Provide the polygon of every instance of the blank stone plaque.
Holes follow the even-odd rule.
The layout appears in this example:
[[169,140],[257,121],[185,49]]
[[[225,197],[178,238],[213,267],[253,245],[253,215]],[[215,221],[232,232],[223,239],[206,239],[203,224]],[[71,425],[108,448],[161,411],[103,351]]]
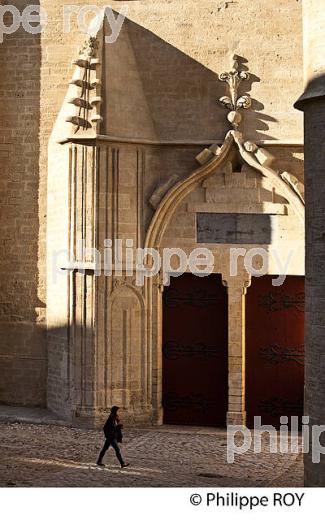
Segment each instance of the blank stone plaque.
[[196,213],[197,223],[197,243],[232,244],[270,244],[275,231],[275,225],[276,221],[274,215],[264,214],[242,214],[220,213]]

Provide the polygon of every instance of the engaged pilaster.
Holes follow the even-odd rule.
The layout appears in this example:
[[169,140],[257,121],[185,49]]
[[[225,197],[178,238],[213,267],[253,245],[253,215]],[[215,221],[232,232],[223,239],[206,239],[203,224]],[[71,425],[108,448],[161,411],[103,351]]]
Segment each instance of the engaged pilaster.
[[228,297],[228,402],[227,425],[246,425],[245,391],[245,297],[247,288],[250,284],[250,279],[241,277],[231,277],[223,278],[223,284],[227,287]]

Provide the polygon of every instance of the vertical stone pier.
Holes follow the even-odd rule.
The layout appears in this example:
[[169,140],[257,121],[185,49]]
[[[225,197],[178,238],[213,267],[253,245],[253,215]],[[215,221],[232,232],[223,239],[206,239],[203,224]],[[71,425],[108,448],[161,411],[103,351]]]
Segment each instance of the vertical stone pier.
[[228,297],[228,402],[227,425],[246,425],[245,386],[245,295],[250,282],[240,276],[232,277],[223,278],[223,284],[227,287]]
[[[304,0],[303,4],[304,32],[304,53],[305,87],[304,92],[294,107],[304,111],[305,153],[305,187],[306,209],[306,286],[305,387],[305,415],[309,416],[309,425],[325,425],[325,268],[325,111],[325,12],[323,0]],[[321,455],[320,464],[312,463],[312,447],[310,439],[310,450],[305,456],[305,486],[325,486],[325,456]],[[325,438],[321,437],[321,445],[325,445]]]

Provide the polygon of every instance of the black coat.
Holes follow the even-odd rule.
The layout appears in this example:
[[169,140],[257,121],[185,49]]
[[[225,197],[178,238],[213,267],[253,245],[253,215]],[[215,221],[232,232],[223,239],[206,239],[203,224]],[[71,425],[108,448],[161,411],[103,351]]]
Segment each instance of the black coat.
[[103,429],[105,437],[109,440],[116,439],[118,443],[119,442],[122,442],[122,425],[117,423],[119,422],[111,416],[109,416],[105,424]]

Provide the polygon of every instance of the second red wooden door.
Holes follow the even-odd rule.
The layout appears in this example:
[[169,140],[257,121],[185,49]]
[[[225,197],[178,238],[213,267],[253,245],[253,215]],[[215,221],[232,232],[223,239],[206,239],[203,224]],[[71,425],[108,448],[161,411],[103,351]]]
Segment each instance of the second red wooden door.
[[246,397],[247,422],[249,427],[254,427],[254,416],[262,416],[262,424],[268,424],[279,428],[281,415],[289,417],[289,426],[292,416],[303,416],[304,368],[304,277],[298,276],[287,276],[283,286],[272,286],[272,276],[264,276],[259,278],[253,278],[251,287],[247,290],[246,303]]

